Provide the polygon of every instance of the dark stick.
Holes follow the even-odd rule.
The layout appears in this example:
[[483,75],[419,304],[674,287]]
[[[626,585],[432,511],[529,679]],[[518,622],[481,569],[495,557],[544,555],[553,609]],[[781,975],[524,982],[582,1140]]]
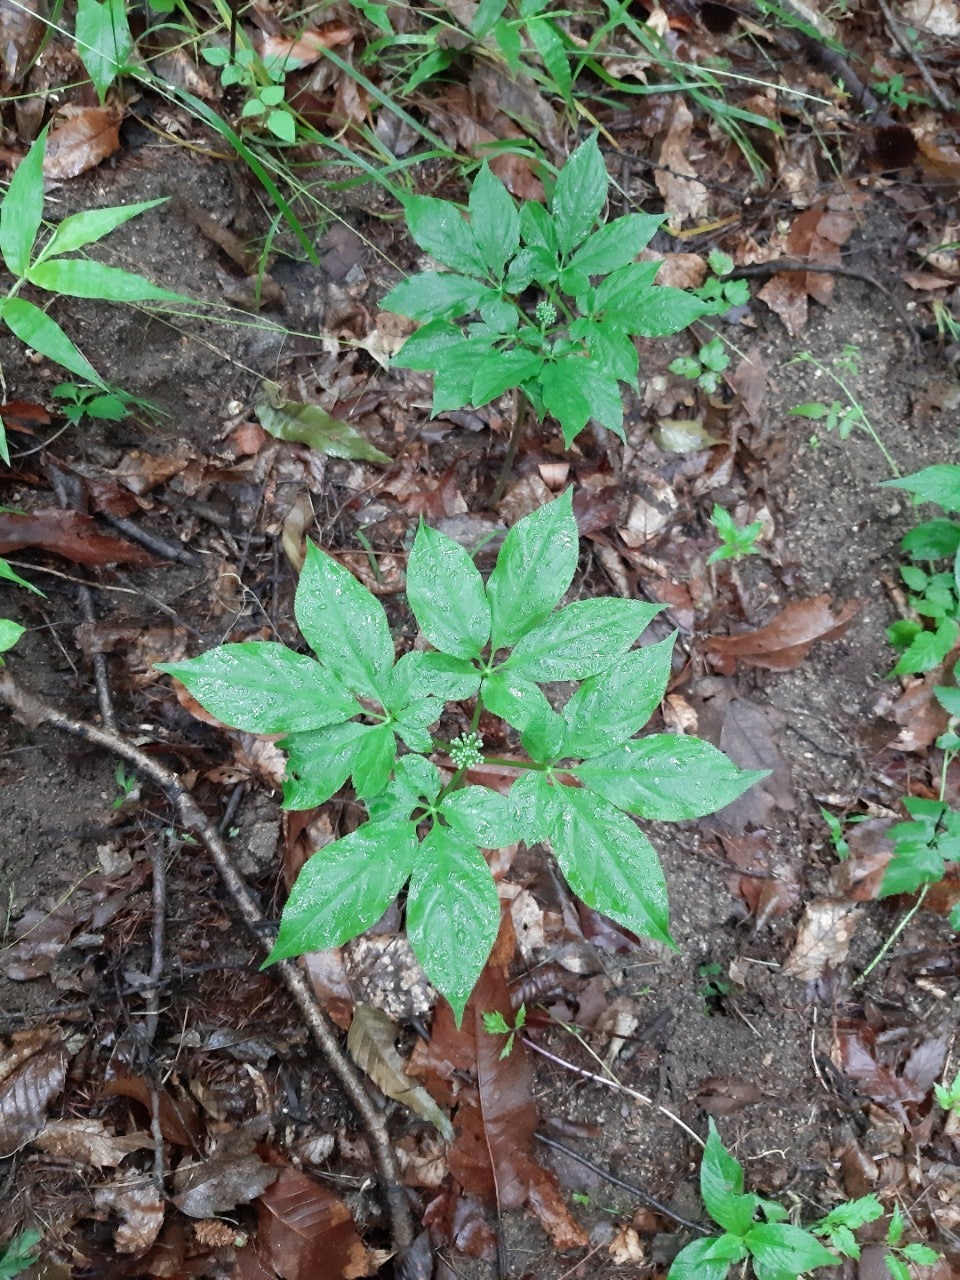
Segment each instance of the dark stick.
[[[234,865],[227,847],[177,775],[117,733],[70,717],[21,688],[6,669],[0,675],[0,699],[31,729],[45,723],[119,756],[165,793],[176,809],[183,829],[196,836],[207,850],[242,919],[262,952],[271,952],[275,938],[274,929],[268,925],[247,884]],[[318,1003],[304,973],[290,960],[277,963],[275,972],[302,1014],[313,1039],[362,1120],[369,1135],[390,1220],[393,1249],[409,1246],[413,1237],[412,1220],[395,1155],[384,1118],[367,1093],[362,1079],[341,1047],[336,1032]]]

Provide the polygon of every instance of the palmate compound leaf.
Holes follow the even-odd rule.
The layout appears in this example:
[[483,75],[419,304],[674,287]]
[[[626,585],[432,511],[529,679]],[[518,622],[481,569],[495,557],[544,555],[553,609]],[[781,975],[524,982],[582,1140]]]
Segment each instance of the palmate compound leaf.
[[562,871],[574,892],[587,905],[632,930],[676,949],[668,928],[668,908],[666,882],[656,853],[646,836],[627,815],[598,796],[582,789],[555,784],[548,799],[550,813],[549,840]]
[[482,578],[469,554],[460,544],[420,522],[408,562],[406,585],[408,602],[426,639],[437,649],[458,658],[469,659],[479,656],[490,635],[491,616]]
[[500,911],[498,894],[489,868],[478,848],[449,828],[436,822],[420,847],[407,897],[407,934],[412,947],[428,978],[447,999],[460,1026],[465,1006],[490,953],[499,928]]
[[661,821],[683,821],[697,818],[722,809],[770,771],[742,770],[713,745],[700,739],[673,734],[654,734],[638,739],[632,739],[605,755],[586,760],[572,770],[587,788],[619,807],[644,818]]
[[252,733],[300,733],[343,722],[362,710],[343,685],[314,659],[296,653],[280,644],[269,642],[246,642],[223,645],[195,658],[177,663],[157,664],[157,669],[177,678],[204,708],[224,723]]
[[535,681],[583,680],[613,666],[631,646],[663,606],[608,597],[579,601],[561,608],[519,639],[501,670]]
[[486,587],[492,618],[491,646],[494,652],[502,647],[512,645],[551,613],[569,586],[576,568],[579,551],[577,525],[572,513],[572,490],[568,489],[563,495],[517,522],[507,533]]
[[342,944],[377,922],[408,879],[417,860],[419,846],[414,822],[366,823],[352,833],[318,850],[302,868],[282,913],[277,940],[265,964]]
[[394,646],[387,618],[382,605],[350,572],[308,540],[306,558],[295,596],[295,617],[304,637],[323,663],[347,687],[365,696],[380,697],[379,689],[394,663]]

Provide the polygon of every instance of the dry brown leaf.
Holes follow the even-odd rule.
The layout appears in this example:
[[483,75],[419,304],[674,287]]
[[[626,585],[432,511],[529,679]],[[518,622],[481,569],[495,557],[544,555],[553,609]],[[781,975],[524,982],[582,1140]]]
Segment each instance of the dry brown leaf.
[[682,96],[678,94],[673,98],[667,131],[657,156],[658,167],[655,173],[655,184],[663,197],[668,218],[668,227],[674,231],[679,230],[686,219],[699,220],[707,213],[709,199],[707,189],[698,179],[697,170],[689,156],[693,117]]
[[43,167],[45,178],[53,180],[67,180],[95,167],[119,149],[119,128],[123,114],[121,106],[113,104],[103,107],[63,107],[47,140]]
[[373,1274],[376,1269],[355,1229],[349,1209],[339,1196],[291,1166],[283,1164],[278,1178],[257,1201],[259,1228],[257,1238],[257,1253],[285,1280],[348,1280]]
[[248,1133],[236,1130],[222,1136],[214,1153],[199,1162],[182,1162],[174,1174],[174,1194],[170,1200],[184,1213],[193,1218],[204,1219],[235,1211],[238,1205],[251,1203],[278,1179],[277,1168],[265,1163],[254,1149],[254,1140]]
[[46,29],[47,6],[44,0],[26,0],[25,4],[17,0],[0,0],[0,92],[6,93],[17,84],[26,73],[38,51]]
[[645,1261],[645,1251],[638,1233],[633,1226],[621,1226],[611,1241],[608,1247],[608,1252],[613,1263],[618,1266],[629,1264],[638,1265]]
[[860,601],[850,601],[841,605],[837,614],[831,612],[832,597],[825,594],[803,600],[790,602],[765,626],[756,630],[725,637],[715,636],[707,638],[706,645],[712,652],[770,670],[785,671],[799,666],[816,641],[837,639],[844,634],[860,606]]
[[164,1209],[162,1200],[151,1179],[144,1178],[132,1184],[126,1179],[95,1189],[94,1200],[96,1207],[119,1217],[121,1221],[114,1234],[114,1245],[119,1253],[141,1255],[154,1243],[163,1223]]
[[710,1077],[700,1081],[697,1090],[697,1104],[709,1115],[716,1117],[734,1114],[761,1101],[763,1096],[762,1091],[750,1081],[734,1076]]
[[[184,1097],[174,1097],[165,1087],[157,1090],[160,1131],[165,1140],[179,1146],[198,1148],[203,1134],[199,1111],[191,1099]],[[144,1077],[118,1076],[104,1082],[103,1093],[107,1096],[121,1096],[133,1099],[146,1109],[148,1117],[154,1111],[151,1089]]]
[[818,899],[807,906],[801,920],[796,941],[782,969],[783,975],[807,982],[818,981],[829,969],[837,969],[846,958],[852,938],[858,925],[862,909],[858,905],[827,899]]
[[7,1157],[32,1140],[46,1125],[48,1109],[63,1091],[70,1054],[63,1043],[50,1043],[46,1034],[43,1039],[14,1037],[10,1052],[4,1056],[8,1061],[19,1064],[6,1070],[0,1086],[0,1158]]
[[161,563],[155,556],[125,540],[100,532],[94,519],[76,512],[54,508],[42,508],[27,514],[0,512],[0,554],[26,547],[36,547],[89,567],[111,564],[131,564],[148,567]]
[[447,1141],[453,1141],[453,1128],[449,1120],[423,1086],[416,1084],[406,1072],[404,1063],[394,1044],[400,1029],[384,1012],[369,1005],[357,1004],[347,1037],[347,1049],[354,1061],[371,1079],[384,1094],[405,1106],[435,1126]]
[[356,33],[355,27],[343,23],[331,22],[320,28],[308,28],[295,38],[265,34],[262,41],[261,56],[265,59],[284,60],[287,64],[294,63],[304,67],[312,64],[320,58],[325,50],[351,43]]
[[32,1141],[32,1145],[60,1159],[77,1164],[88,1164],[97,1168],[116,1167],[133,1151],[153,1147],[153,1138],[143,1130],[119,1136],[100,1119],[65,1119],[51,1122]]
[[196,451],[185,442],[179,442],[171,452],[159,455],[136,449],[130,451],[123,456],[117,466],[110,474],[127,489],[139,496],[145,495],[176,475],[182,473],[196,457]]

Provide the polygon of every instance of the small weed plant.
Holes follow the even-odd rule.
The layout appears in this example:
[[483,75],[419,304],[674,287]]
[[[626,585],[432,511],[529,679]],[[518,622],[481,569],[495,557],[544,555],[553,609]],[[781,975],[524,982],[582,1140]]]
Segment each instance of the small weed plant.
[[[755,1280],[792,1280],[821,1268],[838,1266],[843,1258],[860,1258],[860,1248],[854,1232],[881,1217],[884,1209],[874,1194],[841,1204],[808,1228],[791,1224],[783,1206],[744,1190],[744,1172],[742,1166],[724,1147],[712,1118],[700,1170],[701,1195],[708,1214],[724,1233],[693,1241],[677,1254],[666,1280],[725,1280],[732,1268],[750,1262]],[[911,1280],[908,1264],[933,1265],[940,1256],[926,1245],[903,1242],[904,1219],[896,1209],[888,1226],[886,1266],[892,1280]]]
[[[40,239],[44,201],[43,166],[46,130],[35,141],[15,171],[0,207],[0,252],[6,269],[15,279],[0,299],[0,320],[23,343],[108,394],[107,385],[59,325],[42,308],[21,295],[27,286],[55,295],[119,302],[162,301],[190,301],[182,296],[159,287],[141,276],[82,257],[65,256],[104,238],[111,231],[164,200],[153,200],[124,206],[82,211],[65,218],[44,240]],[[0,455],[9,464],[6,436],[0,424]]]
[[[659,733],[637,736],[664,697],[675,637],[633,648],[660,606],[613,598],[584,599],[558,608],[576,570],[579,546],[570,490],[511,528],[486,583],[464,547],[421,523],[408,559],[407,600],[429,648],[397,656],[381,602],[336,561],[311,544],[295,596],[295,617],[315,659],[268,641],[227,644],[185,662],[162,665],[216,718],[252,733],[279,734],[289,762],[283,800],[289,810],[320,806],[350,781],[368,816],[356,829],[318,851],[303,867],[285,907],[270,962],[341,944],[374,924],[405,886],[406,935],[431,981],[447,998],[459,1019],[496,936],[501,915],[496,887],[482,850],[548,841],[573,892],[597,911],[670,947],[665,879],[655,851],[634,817],[665,821],[693,819],[725,806],[763,774],[739,769],[716,748],[696,738]],[[520,739],[524,754],[504,759],[487,756],[478,728],[483,712],[498,718]],[[507,794],[469,781],[469,770],[490,762],[517,774]],[[556,681],[579,684],[558,712],[542,690]]]
[[711,552],[707,560],[707,565],[726,560],[736,561],[753,554],[759,554],[759,549],[756,545],[764,527],[762,521],[754,522],[742,528],[737,526],[731,515],[718,504],[715,504],[710,520],[721,540],[721,545]]
[[514,1045],[516,1036],[526,1025],[526,1006],[522,1003],[517,1011],[512,1025],[508,1024],[502,1012],[498,1011],[482,1013],[482,1017],[485,1031],[492,1035],[503,1035],[507,1037],[499,1056],[501,1061],[509,1057]]
[[[893,671],[894,675],[928,672],[942,663],[960,638],[960,520],[940,517],[915,526],[902,539],[902,548],[911,562],[899,571],[908,590],[908,604],[914,616],[894,623],[888,630],[888,639],[902,654]],[[915,502],[927,502],[940,507],[949,517],[960,513],[960,465],[946,464],[929,467],[912,475],[884,482],[885,486],[906,490],[913,495]]]
[[[860,351],[856,346],[848,344],[828,363],[823,363],[807,351],[798,353],[789,363],[803,363],[811,365],[821,374],[834,383],[843,398],[833,399],[829,402],[813,401],[801,404],[790,409],[790,414],[821,423],[826,431],[836,431],[841,440],[845,441],[856,427],[866,433],[880,451],[893,476],[900,476],[900,471],[868,416],[860,400],[850,385],[850,380],[858,378],[860,371]],[[815,436],[811,443],[819,443]]]
[[671,372],[695,382],[698,387],[708,394],[715,394],[721,386],[722,375],[729,365],[729,358],[721,338],[715,337],[699,348],[696,355],[678,357],[668,366]]
[[468,200],[469,221],[456,204],[425,196],[406,196],[404,207],[408,228],[417,245],[449,270],[422,272],[400,283],[383,299],[383,307],[423,323],[393,359],[397,366],[434,372],[433,414],[470,405],[480,407],[514,387],[519,389],[541,420],[548,411],[560,424],[568,446],[591,419],[624,438],[621,383],[637,387],[639,364],[633,336],[658,337],[678,332],[700,317],[729,309],[725,300],[706,300],[690,292],[654,284],[660,263],[634,261],[662,223],[661,215],[632,213],[600,225],[609,179],[595,135],[577,147],[559,173],[548,208],[530,200],[519,207],[485,163],[473,183]]
[[278,140],[292,144],[297,138],[297,117],[285,100],[285,74],[299,65],[296,61],[286,62],[280,59],[263,60],[253,46],[244,40],[232,57],[228,48],[216,45],[206,47],[201,50],[204,61],[220,70],[221,84],[225,87],[241,85],[245,92],[245,100],[240,114],[242,122],[262,125]]
[[0,1280],[13,1280],[34,1265],[37,1260],[37,1248],[42,1238],[41,1231],[30,1230],[21,1233],[11,1239],[0,1254]]

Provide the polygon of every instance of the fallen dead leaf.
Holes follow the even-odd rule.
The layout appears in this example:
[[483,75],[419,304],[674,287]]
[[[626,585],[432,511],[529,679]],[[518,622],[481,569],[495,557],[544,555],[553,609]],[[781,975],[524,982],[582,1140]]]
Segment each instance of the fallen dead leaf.
[[697,1089],[697,1105],[709,1115],[716,1117],[734,1114],[761,1101],[763,1097],[762,1091],[750,1081],[738,1077],[725,1076],[707,1078],[699,1082]]
[[93,517],[58,508],[42,508],[27,514],[0,512],[0,554],[28,547],[39,548],[88,567],[94,567],[106,564],[131,564],[148,567],[162,563],[155,556],[125,540],[100,532]]
[[[199,1148],[203,1132],[198,1109],[191,1099],[182,1096],[176,1098],[166,1087],[157,1090],[160,1131],[165,1140],[179,1146]],[[133,1099],[145,1109],[148,1116],[152,1115],[153,1105],[151,1090],[146,1080],[139,1076],[118,1076],[105,1081],[102,1092],[107,1096],[121,1096]]]
[[26,3],[15,3],[11,0],[0,0],[0,92],[5,94],[22,79],[37,53],[46,30],[46,6],[42,0],[30,0]]
[[232,1212],[241,1204],[248,1204],[256,1200],[277,1180],[278,1172],[276,1168],[264,1162],[256,1152],[253,1137],[240,1129],[222,1135],[215,1151],[201,1161],[181,1163],[174,1175],[174,1193],[170,1200],[184,1213],[193,1218],[204,1219]]
[[153,1244],[162,1227],[164,1216],[163,1202],[151,1179],[145,1177],[134,1184],[122,1175],[123,1180],[95,1189],[94,1202],[97,1208],[118,1216],[121,1220],[114,1234],[114,1244],[117,1252],[127,1254],[142,1254]]
[[807,906],[801,920],[796,941],[782,968],[783,975],[812,983],[822,978],[828,969],[837,969],[845,960],[862,912],[861,906],[828,899],[818,899]]
[[339,1196],[290,1165],[282,1164],[278,1178],[257,1201],[258,1217],[257,1252],[285,1280],[316,1280],[321,1276],[336,1280],[348,1280],[373,1274],[376,1269],[355,1228],[349,1209]]
[[65,1119],[50,1122],[32,1141],[32,1145],[60,1159],[77,1164],[85,1164],[100,1168],[119,1166],[125,1157],[133,1151],[153,1147],[153,1139],[149,1133],[140,1130],[119,1136],[100,1119]]
[[287,69],[294,69],[288,64],[297,64],[301,67],[309,66],[319,59],[325,50],[351,43],[356,33],[355,27],[333,21],[320,28],[308,28],[295,38],[265,34],[261,46],[261,58],[282,61],[287,64]]
[[693,117],[682,96],[674,95],[672,102],[667,131],[659,150],[654,181],[664,200],[669,229],[678,231],[686,219],[699,220],[706,214],[709,201],[707,189],[699,180],[689,154]]
[[433,1124],[448,1142],[453,1140],[453,1128],[449,1120],[423,1086],[416,1084],[406,1072],[404,1063],[394,1044],[400,1030],[390,1017],[379,1009],[365,1004],[357,1004],[347,1037],[347,1049],[354,1061],[371,1079],[385,1095],[409,1108],[422,1118]]
[[718,655],[738,659],[750,665],[778,671],[790,670],[800,665],[816,641],[837,639],[844,634],[860,606],[860,601],[850,601],[841,605],[837,614],[831,612],[832,597],[823,595],[789,603],[765,626],[756,630],[725,637],[713,636],[706,639],[707,648]]
[[47,1110],[63,1091],[70,1055],[65,1045],[58,1041],[51,1043],[50,1033],[28,1033],[24,1036],[13,1037],[9,1048],[0,1061],[0,1158],[10,1156],[40,1133],[47,1123]]
[[123,115],[121,106],[113,104],[103,107],[78,107],[67,105],[59,112],[55,125],[47,139],[43,168],[45,177],[52,180],[64,180],[75,177],[96,166],[119,149],[119,128]]
[[608,1252],[614,1264],[620,1266],[630,1263],[639,1264],[645,1260],[645,1251],[637,1231],[631,1226],[621,1226],[608,1246]]

